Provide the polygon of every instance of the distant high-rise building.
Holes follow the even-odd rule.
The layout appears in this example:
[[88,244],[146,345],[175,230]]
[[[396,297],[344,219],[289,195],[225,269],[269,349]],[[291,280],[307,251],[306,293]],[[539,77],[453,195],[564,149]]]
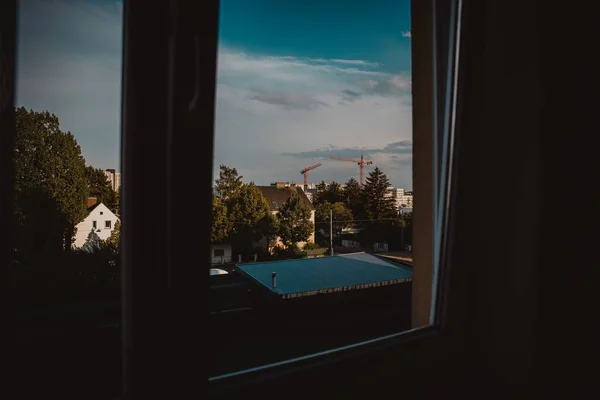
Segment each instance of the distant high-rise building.
[[396,203],[398,208],[412,208],[414,203],[412,191],[400,188],[396,188],[398,189],[395,189],[396,193]]
[[397,209],[399,210],[402,208],[413,208],[413,198],[412,191],[407,190],[402,188],[397,188],[389,187],[386,196],[389,197],[394,197]]
[[114,169],[106,169],[105,172],[107,179],[110,183],[113,190],[118,192],[121,186],[121,173],[115,171],[117,170]]

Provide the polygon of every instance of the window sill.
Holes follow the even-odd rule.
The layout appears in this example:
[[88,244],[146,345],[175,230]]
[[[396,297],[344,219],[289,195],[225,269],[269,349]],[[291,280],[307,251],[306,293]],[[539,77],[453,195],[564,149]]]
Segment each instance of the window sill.
[[428,326],[407,331],[376,338],[366,341],[283,361],[209,378],[209,394],[220,396],[246,392],[249,387],[263,384],[276,385],[278,381],[298,379],[302,380],[304,385],[312,386],[307,380],[306,372],[310,370],[310,376],[319,376],[321,371],[328,370],[337,370],[359,365],[379,365],[371,361],[382,356],[396,358],[394,353],[401,352],[407,366],[414,366],[418,363],[430,364],[427,357],[422,357],[423,349],[427,348],[427,354],[435,354],[443,360],[442,334],[438,328]]

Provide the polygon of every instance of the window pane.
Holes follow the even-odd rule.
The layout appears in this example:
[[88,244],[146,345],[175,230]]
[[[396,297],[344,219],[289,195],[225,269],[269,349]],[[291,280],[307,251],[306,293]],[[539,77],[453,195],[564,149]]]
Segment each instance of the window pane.
[[[211,276],[211,309],[213,336],[210,341],[218,346],[212,373],[216,376],[410,329],[412,270],[412,211],[414,204],[412,188],[412,142],[411,1],[330,1],[222,0],[221,11],[215,132],[215,187],[213,193],[213,248],[227,248],[232,261],[218,266],[229,274]],[[213,264],[222,263],[213,257]]]
[[[80,398],[117,396],[120,389],[120,334],[118,325],[120,316],[119,231],[121,62],[122,42],[122,5],[119,1],[95,0],[19,0],[18,24],[17,96],[16,103],[17,133],[15,150],[16,178],[14,217],[15,250],[11,273],[11,295],[18,306],[17,330],[21,357],[17,375],[43,377],[44,382],[35,382],[50,392],[69,397],[76,392]],[[31,381],[21,386],[26,391]]]

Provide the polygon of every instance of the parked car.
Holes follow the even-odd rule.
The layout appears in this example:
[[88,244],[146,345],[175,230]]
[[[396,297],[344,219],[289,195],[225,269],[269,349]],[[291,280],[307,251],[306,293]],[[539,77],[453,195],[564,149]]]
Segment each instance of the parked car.
[[216,275],[225,275],[229,274],[228,272],[222,269],[215,268],[211,268],[210,270],[210,274],[211,276]]

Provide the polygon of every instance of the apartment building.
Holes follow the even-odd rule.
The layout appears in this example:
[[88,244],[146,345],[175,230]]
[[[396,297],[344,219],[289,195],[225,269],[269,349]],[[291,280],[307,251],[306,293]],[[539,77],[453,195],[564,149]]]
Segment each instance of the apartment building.
[[107,169],[104,171],[108,181],[110,182],[111,186],[114,191],[119,191],[119,190],[121,186],[121,173],[115,171],[117,170],[114,169]]
[[396,204],[398,208],[412,208],[414,203],[413,199],[413,195],[412,191],[400,188],[396,188],[395,190],[396,200]]
[[413,196],[412,191],[407,190],[402,188],[389,187],[385,197],[393,197],[395,200],[397,210],[404,209],[408,209],[412,208],[414,203],[413,200]]

